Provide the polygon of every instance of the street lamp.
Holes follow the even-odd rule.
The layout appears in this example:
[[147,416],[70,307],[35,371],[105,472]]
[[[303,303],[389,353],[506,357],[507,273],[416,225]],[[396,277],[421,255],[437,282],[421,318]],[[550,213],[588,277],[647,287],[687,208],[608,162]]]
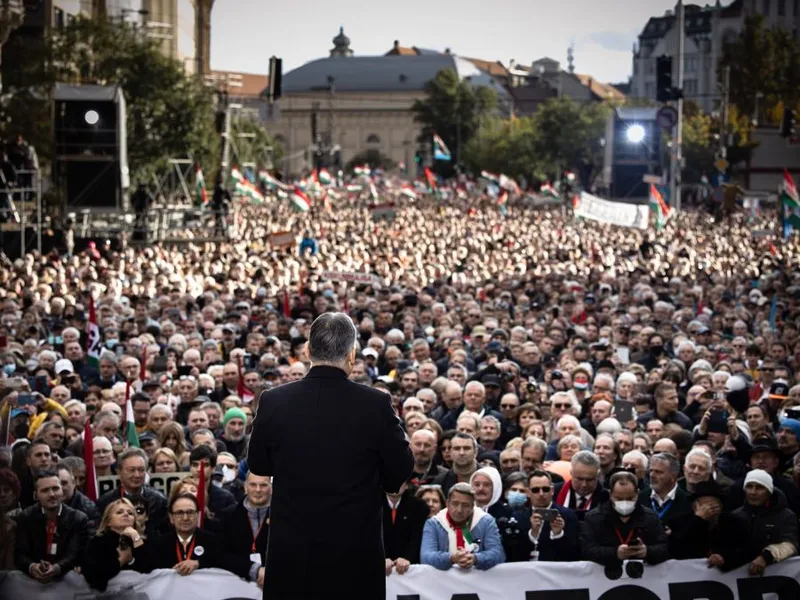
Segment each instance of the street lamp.
[[643,142],[646,134],[645,129],[642,125],[638,124],[633,124],[628,127],[625,132],[626,138],[629,143],[636,144]]

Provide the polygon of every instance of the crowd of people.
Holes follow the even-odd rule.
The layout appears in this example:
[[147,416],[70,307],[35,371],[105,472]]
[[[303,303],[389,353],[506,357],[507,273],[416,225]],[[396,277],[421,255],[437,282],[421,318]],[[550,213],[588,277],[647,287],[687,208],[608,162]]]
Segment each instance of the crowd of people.
[[[414,470],[398,494],[387,494],[382,518],[387,576],[423,563],[438,568],[488,569],[503,562],[590,560],[603,565],[609,574],[636,573],[667,559],[703,558],[724,571],[746,565],[754,575],[797,553],[800,503],[800,246],[797,239],[753,238],[751,229],[777,226],[775,214],[750,223],[738,214],[720,223],[703,213],[678,214],[661,232],[614,228],[556,212],[511,206],[501,213],[493,201],[458,195],[447,201],[408,201],[391,220],[374,220],[354,199],[296,214],[283,202],[239,208],[239,237],[232,243],[114,250],[104,244],[73,256],[29,254],[0,270],[0,442],[0,570],[19,570],[45,585],[77,570],[98,591],[122,570],[172,569],[181,575],[216,566],[263,586],[272,481],[247,469],[247,442],[262,391],[303,379],[309,368],[305,347],[312,319],[327,311],[346,312],[358,328],[360,348],[349,379],[389,393],[413,451]],[[89,304],[94,304],[100,333],[98,365],[88,359]],[[271,247],[269,235],[288,229],[304,239],[297,247]],[[92,465],[85,464],[87,436],[91,436]]]

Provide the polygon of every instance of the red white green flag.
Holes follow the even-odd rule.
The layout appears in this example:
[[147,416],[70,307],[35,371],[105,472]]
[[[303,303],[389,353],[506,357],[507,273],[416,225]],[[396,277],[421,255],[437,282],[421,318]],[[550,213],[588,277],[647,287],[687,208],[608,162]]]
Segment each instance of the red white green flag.
[[86,338],[87,347],[86,352],[89,364],[95,368],[99,368],[99,362],[101,350],[101,338],[97,320],[94,299],[90,293],[89,298],[89,320],[87,325]]
[[195,200],[197,205],[204,206],[208,203],[208,197],[203,172],[200,166],[198,164],[195,171]]

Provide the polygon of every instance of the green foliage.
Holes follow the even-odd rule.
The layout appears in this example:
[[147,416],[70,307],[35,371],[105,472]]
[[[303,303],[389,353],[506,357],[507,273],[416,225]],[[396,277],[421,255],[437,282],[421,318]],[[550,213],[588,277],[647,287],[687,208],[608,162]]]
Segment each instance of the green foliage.
[[395,168],[396,164],[392,159],[379,151],[374,149],[368,149],[357,154],[346,164],[345,168],[347,172],[352,172],[354,167],[366,164],[373,168],[380,168],[385,170],[389,170]]
[[[52,31],[43,48],[43,57],[37,52],[25,61],[39,61],[39,65],[22,66],[14,72],[15,92],[24,87],[33,90],[46,101],[56,82],[80,84],[121,85],[127,105],[128,151],[132,182],[150,181],[153,174],[164,169],[169,158],[191,156],[202,165],[206,172],[212,172],[218,153],[218,139],[214,127],[214,110],[212,94],[198,79],[187,75],[179,63],[162,55],[153,40],[147,38],[133,25],[118,21],[97,21],[77,17],[63,29]],[[40,138],[40,132],[49,126],[49,108],[46,122],[37,113],[28,123],[24,114],[13,102],[4,107],[6,120],[19,125],[23,134],[34,143],[43,157],[52,157],[51,141]]]
[[[486,87],[474,88],[471,83],[465,80],[461,80],[453,69],[444,69],[437,74],[435,78],[425,85],[426,98],[415,102],[412,108],[415,116],[415,121],[421,125],[421,136],[417,139],[428,147],[434,133],[438,134],[452,152],[454,161],[461,159],[461,150],[477,133],[483,120],[487,118],[497,105],[497,95],[494,90]],[[440,162],[437,166],[443,166]]]
[[719,65],[719,81],[723,81],[725,67],[730,66],[730,100],[743,115],[753,116],[758,104],[758,119],[761,124],[777,124],[775,107],[784,104],[797,105],[800,98],[800,42],[792,38],[791,33],[781,28],[768,28],[760,14],[747,18],[743,29],[735,41],[725,46]]
[[[258,168],[263,168],[267,161],[268,155],[266,149],[272,147],[273,166],[279,165],[284,153],[282,146],[273,138],[259,122],[251,118],[243,118],[235,121],[232,125],[232,132],[239,152],[238,160],[242,163],[255,163]],[[241,137],[241,134],[246,134],[246,137]]]
[[553,180],[566,170],[573,170],[585,187],[589,186],[599,172],[603,158],[603,139],[610,108],[604,104],[594,103],[583,105],[566,98],[553,98],[544,103],[534,115],[508,121],[497,118],[487,120],[465,149],[465,163],[474,172],[485,170],[504,173],[513,177],[523,177],[540,181]]

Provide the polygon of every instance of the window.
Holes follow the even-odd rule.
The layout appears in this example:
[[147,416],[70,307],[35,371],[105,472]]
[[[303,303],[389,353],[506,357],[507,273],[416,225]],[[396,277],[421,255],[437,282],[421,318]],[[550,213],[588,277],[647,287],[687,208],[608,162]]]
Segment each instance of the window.
[[778,0],[777,10],[778,16],[785,16],[786,12],[786,0]]
[[645,82],[645,92],[644,96],[647,98],[655,98],[656,94],[655,83],[653,82]]
[[770,0],[763,0],[762,5],[762,11],[765,16],[768,16],[770,12]]
[[698,80],[686,80],[684,83],[684,92],[685,96],[696,96],[698,92]]
[[698,60],[697,56],[691,55],[687,55],[684,59],[684,64],[685,72],[690,73],[696,72],[698,68]]
[[367,144],[374,145],[379,145],[381,141],[380,137],[375,134],[370,134],[367,138]]

